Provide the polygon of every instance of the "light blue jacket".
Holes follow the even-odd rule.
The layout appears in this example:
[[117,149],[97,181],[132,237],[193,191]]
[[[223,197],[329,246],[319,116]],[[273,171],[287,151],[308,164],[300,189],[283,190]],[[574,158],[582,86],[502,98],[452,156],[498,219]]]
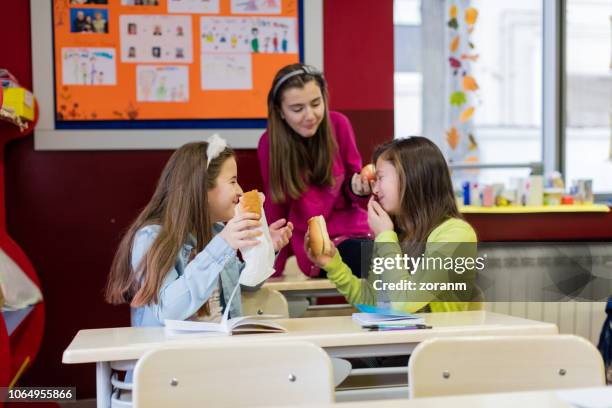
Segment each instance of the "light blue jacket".
[[[224,228],[223,224],[214,224],[213,229],[213,237],[207,246],[189,262],[191,252],[195,245],[195,238],[190,236],[188,241],[180,249],[173,269],[168,272],[160,288],[158,296],[158,302],[131,309],[131,326],[163,326],[164,319],[186,320],[196,312],[208,299],[221,279],[221,306],[225,309],[232,292],[238,283],[240,274],[245,264],[237,258],[236,252],[218,233]],[[132,268],[136,270],[159,233],[160,225],[148,225],[137,231],[134,238],[131,257]],[[242,315],[240,289],[239,288],[230,306],[230,317],[237,317]]]

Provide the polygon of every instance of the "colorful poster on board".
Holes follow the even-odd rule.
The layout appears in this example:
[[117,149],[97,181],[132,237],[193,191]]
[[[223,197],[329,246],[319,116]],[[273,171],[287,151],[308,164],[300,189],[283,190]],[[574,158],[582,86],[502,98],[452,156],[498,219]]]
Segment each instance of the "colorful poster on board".
[[267,113],[266,96],[274,75],[280,67],[299,61],[300,50],[299,25],[299,0],[121,0],[99,1],[94,4],[73,0],[53,0],[54,30],[56,117],[57,122],[91,121],[244,119],[264,119]]

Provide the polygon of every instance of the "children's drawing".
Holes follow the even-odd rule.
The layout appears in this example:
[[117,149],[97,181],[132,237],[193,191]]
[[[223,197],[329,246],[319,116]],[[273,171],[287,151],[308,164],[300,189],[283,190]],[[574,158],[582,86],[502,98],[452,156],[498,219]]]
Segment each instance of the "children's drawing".
[[116,85],[116,69],[115,48],[62,48],[62,81],[63,85],[82,85],[93,86]]
[[218,14],[220,10],[219,7],[219,0],[168,0],[168,13],[186,13],[209,14]]
[[282,10],[281,9],[281,0],[231,0],[231,14],[280,14]]
[[193,62],[192,25],[190,16],[142,15],[120,15],[121,62],[143,63],[141,62],[188,63]]
[[272,17],[201,17],[200,21],[202,52],[213,53],[298,53],[296,25],[296,18]]
[[201,56],[201,82],[203,90],[248,90],[252,89],[252,59],[251,54],[211,54],[203,53]]
[[137,102],[187,102],[189,98],[188,86],[189,82],[189,74],[188,67],[184,66],[172,66],[166,65],[162,66],[144,65],[139,65],[137,68]]

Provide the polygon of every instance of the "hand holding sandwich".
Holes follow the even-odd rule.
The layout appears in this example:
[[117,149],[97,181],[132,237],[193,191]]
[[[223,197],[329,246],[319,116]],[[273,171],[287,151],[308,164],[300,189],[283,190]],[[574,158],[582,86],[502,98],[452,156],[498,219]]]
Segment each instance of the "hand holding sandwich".
[[258,229],[261,225],[260,219],[261,217],[261,208],[262,198],[256,190],[253,190],[244,194],[240,199],[240,211],[237,211],[236,215],[228,221],[223,229],[219,234],[233,249],[237,250],[242,248],[246,248],[256,246],[259,242],[256,238],[263,234]]
[[311,218],[308,222],[308,230],[305,236],[305,251],[311,262],[322,268],[330,262],[336,253],[336,249],[328,234],[324,217],[320,215]]
[[237,214],[229,220],[219,235],[235,250],[256,246],[259,242],[256,238],[262,234],[260,230],[256,230],[261,224],[259,220],[260,216],[255,213],[250,212]]

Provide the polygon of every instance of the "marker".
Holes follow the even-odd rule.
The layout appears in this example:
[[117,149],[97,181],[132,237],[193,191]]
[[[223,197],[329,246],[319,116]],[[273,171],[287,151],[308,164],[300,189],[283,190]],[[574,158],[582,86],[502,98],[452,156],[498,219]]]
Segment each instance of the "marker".
[[383,325],[379,325],[363,326],[364,329],[368,329],[368,331],[383,331],[406,330],[413,330],[426,329],[430,329],[433,327],[422,324],[416,324],[418,325],[403,326]]

